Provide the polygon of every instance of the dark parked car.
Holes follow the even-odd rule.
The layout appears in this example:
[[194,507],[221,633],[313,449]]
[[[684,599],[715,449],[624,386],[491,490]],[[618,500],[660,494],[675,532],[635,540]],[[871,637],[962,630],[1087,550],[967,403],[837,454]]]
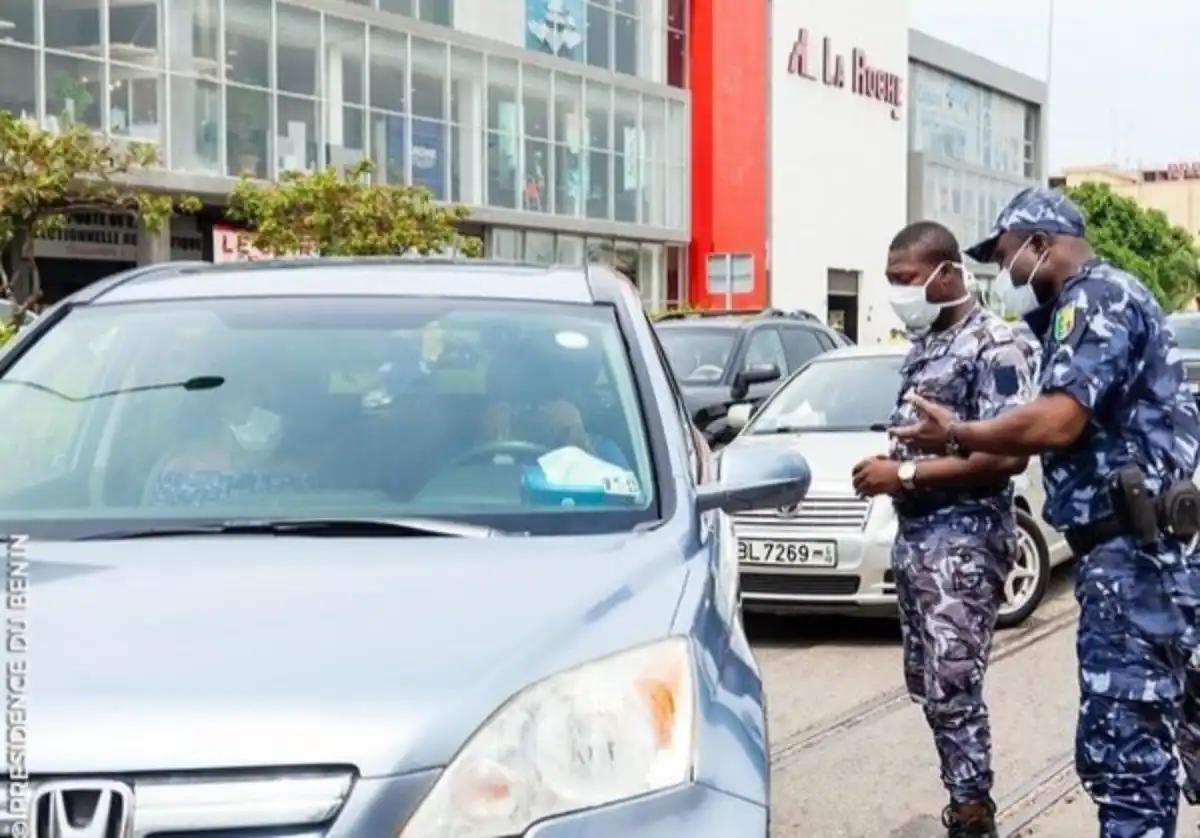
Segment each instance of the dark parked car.
[[669,314],[656,322],[656,330],[683,393],[685,403],[694,422],[715,449],[726,445],[737,433],[726,421],[728,407],[738,403],[757,404],[772,394],[782,381],[813,358],[829,350],[854,344],[843,333],[828,327],[810,313],[770,310],[748,316],[726,313],[689,313]]
[[803,457],[748,449],[713,457],[690,421],[634,288],[611,270],[467,262],[311,260],[197,267],[169,265],[92,284],[34,321],[0,359],[0,414],[37,434],[0,469],[0,529],[9,534],[10,588],[32,587],[40,643],[10,647],[37,677],[39,745],[29,756],[32,801],[4,800],[44,835],[379,835],[424,838],[451,836],[769,838],[769,774],[763,682],[741,623],[737,552],[729,513],[800,503],[810,482]]

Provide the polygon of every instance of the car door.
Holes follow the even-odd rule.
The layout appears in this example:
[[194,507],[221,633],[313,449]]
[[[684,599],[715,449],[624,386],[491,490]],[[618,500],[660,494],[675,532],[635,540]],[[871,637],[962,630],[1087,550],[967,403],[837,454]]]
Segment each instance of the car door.
[[832,342],[825,336],[812,329],[800,326],[792,326],[783,328],[784,347],[791,370],[799,369],[811,360],[824,352],[834,348]]
[[758,383],[750,386],[746,401],[755,404],[759,403],[773,392],[794,367],[790,364],[782,337],[778,328],[771,326],[757,326],[747,339],[747,343],[741,367],[742,371],[768,363],[775,366],[780,370],[780,380]]

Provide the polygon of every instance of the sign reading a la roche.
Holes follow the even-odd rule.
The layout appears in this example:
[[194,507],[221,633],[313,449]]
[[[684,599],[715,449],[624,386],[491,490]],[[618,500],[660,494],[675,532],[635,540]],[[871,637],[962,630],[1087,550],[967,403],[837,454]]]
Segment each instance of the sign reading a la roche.
[[[871,64],[865,51],[855,47],[850,53],[849,87],[852,93],[890,106],[892,119],[899,120],[903,93],[903,77],[878,68]],[[825,36],[822,40],[819,74],[811,56],[809,29],[800,28],[789,55],[788,74],[821,82],[827,86],[843,89],[847,87],[847,64],[845,55],[834,50],[831,39]]]

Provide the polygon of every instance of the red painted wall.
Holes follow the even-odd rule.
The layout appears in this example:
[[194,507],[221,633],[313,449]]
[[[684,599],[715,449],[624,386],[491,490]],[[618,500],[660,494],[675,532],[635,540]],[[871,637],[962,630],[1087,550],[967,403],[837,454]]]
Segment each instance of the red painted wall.
[[692,240],[689,250],[689,304],[702,308],[724,308],[725,294],[709,295],[706,280],[706,259],[711,253],[753,253],[756,280],[752,292],[733,296],[734,309],[765,308],[768,299],[766,267],[768,161],[767,157],[768,59],[768,3],[763,0],[690,0],[688,22],[691,105],[691,218]]

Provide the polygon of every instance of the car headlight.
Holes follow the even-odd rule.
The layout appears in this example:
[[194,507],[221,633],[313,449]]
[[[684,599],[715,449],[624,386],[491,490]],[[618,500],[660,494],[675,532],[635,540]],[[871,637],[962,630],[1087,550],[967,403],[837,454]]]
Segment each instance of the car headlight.
[[401,833],[399,838],[492,838],[523,834],[534,822],[622,800],[689,782],[693,777],[695,738],[695,695],[690,645],[686,638],[673,638],[606,657],[551,677],[519,692],[486,721],[452,760]]

